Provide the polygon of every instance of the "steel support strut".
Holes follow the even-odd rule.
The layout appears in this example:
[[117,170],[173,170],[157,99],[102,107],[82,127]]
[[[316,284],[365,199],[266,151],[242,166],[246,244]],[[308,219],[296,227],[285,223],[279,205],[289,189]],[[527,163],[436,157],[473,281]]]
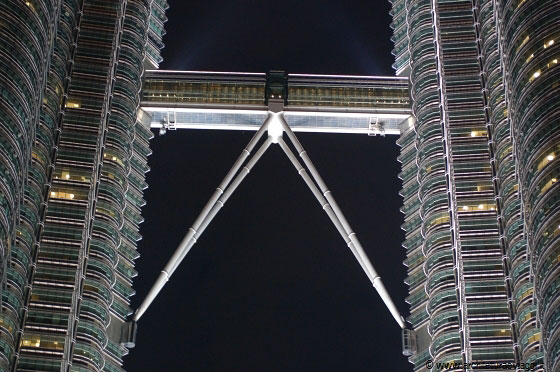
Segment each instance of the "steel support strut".
[[[379,276],[370,261],[356,235],[352,230],[349,224],[334,198],[324,182],[297,138],[287,123],[282,115],[278,116],[283,129],[294,146],[317,184],[321,190],[322,194],[318,192],[316,184],[311,185],[304,175],[308,175],[305,170],[301,171],[302,167],[284,141],[280,140],[279,144],[291,161],[321,204],[335,226],[349,247],[362,268],[370,280],[394,318],[402,329],[406,328],[404,319],[400,314],[385,288]],[[342,225],[343,231],[337,226]]]
[[[269,115],[259,130],[257,131],[230,170],[217,188],[189,230],[160,274],[158,278],[135,313],[133,320],[136,321],[142,316],[174,272],[182,260],[195,243],[211,220],[217,213],[220,207],[216,209],[216,204],[220,204],[223,206],[225,202],[221,194],[227,195],[226,200],[232,194],[233,190],[227,194],[224,193],[228,188],[228,186],[265,132],[273,115]],[[237,187],[244,177],[234,181],[235,188]],[[270,145],[270,141],[266,141],[266,147]],[[265,149],[260,153],[259,157],[263,154]],[[203,228],[198,232],[202,224]]]
[[[405,323],[403,318],[399,313],[359,241],[327,187],[302,146],[281,113],[271,112],[261,127],[249,143],[201,212],[161,273],[156,282],[134,315],[134,321],[138,320],[148,308],[170,277],[212,220],[234,192],[271,144],[278,144],[287,156],[325,211],[339,233],[342,237],[387,307],[401,328],[405,328]],[[268,137],[251,159],[242,167],[252,151],[267,129]],[[302,165],[281,136],[285,132],[307,168]]]

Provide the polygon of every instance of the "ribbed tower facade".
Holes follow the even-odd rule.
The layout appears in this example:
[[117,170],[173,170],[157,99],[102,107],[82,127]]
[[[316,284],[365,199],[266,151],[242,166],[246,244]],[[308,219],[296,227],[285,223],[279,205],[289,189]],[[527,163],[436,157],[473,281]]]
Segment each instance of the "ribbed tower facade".
[[433,361],[434,369],[461,370],[471,362],[487,363],[476,368],[486,370],[501,370],[510,363],[518,370],[528,367],[552,372],[560,370],[560,191],[558,183],[560,169],[560,91],[560,2],[553,0],[532,1],[520,0],[393,0],[391,10],[396,72],[409,78],[415,125],[402,129],[400,144],[405,223],[407,259],[410,313],[408,320],[415,332],[417,351],[409,358],[416,370],[426,369],[426,361]]
[[122,341],[126,318],[130,314],[129,299],[134,293],[132,283],[141,216],[149,150],[148,142],[152,135],[147,125],[136,119],[144,67],[155,68],[161,60],[160,52],[167,5],[165,0],[136,0],[120,1],[98,0],[7,0],[0,9],[0,141],[0,240],[2,271],[2,304],[0,316],[0,371],[122,371],[122,358],[128,352]]

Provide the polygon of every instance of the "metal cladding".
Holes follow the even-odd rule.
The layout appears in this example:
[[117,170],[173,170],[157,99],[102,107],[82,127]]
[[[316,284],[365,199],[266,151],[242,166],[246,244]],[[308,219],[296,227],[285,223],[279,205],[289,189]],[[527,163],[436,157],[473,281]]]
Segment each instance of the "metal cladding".
[[121,342],[122,324],[131,311],[128,301],[133,294],[134,261],[138,256],[136,245],[139,239],[140,209],[144,204],[142,193],[147,186],[143,177],[148,168],[146,158],[150,153],[148,142],[152,135],[149,127],[137,120],[144,65],[155,66],[148,59],[160,61],[158,38],[150,35],[159,23],[148,23],[156,14],[163,23],[161,12],[168,7],[165,1],[133,0],[115,2],[107,0],[74,0],[48,1],[11,1],[0,13],[3,22],[0,28],[0,55],[4,68],[0,69],[1,164],[0,191],[0,242],[2,250],[2,311],[0,315],[0,371],[55,371],[121,371],[122,358],[128,351]]
[[37,237],[42,233],[43,227],[40,222],[44,219],[45,205],[49,191],[48,180],[52,173],[51,162],[59,124],[61,102],[68,75],[68,61],[73,54],[72,42],[74,38],[73,32],[78,21],[75,9],[80,5],[72,1],[9,1],[1,10],[2,26],[0,30],[0,58],[2,65],[0,72],[0,152],[0,243],[2,271],[0,291],[2,295],[0,319],[0,371],[8,371],[13,363],[20,337],[19,329],[24,318],[29,294],[29,281],[37,248]]
[[409,358],[417,371],[425,368],[427,362],[448,362],[464,366],[471,362],[510,363],[528,366],[534,370],[557,371],[560,367],[560,253],[557,237],[560,233],[560,218],[557,159],[560,149],[559,105],[560,5],[557,1],[526,1],[394,0],[392,11],[396,61],[394,67],[399,75],[410,76],[412,109],[417,124],[403,129],[400,140],[402,171],[405,224],[407,257],[410,315],[408,320],[415,330],[417,352]]
[[544,351],[544,364],[547,371],[560,371],[560,269],[558,236],[560,232],[560,193],[557,181],[560,176],[558,158],[560,154],[560,99],[560,67],[558,63],[560,59],[560,4],[553,0],[545,0],[536,2],[517,1],[515,5],[504,1],[497,2],[499,13],[499,30],[503,41],[501,47],[505,64],[506,105],[513,136],[513,157],[516,161],[517,175],[521,198],[521,213],[524,219],[524,231],[527,237],[527,258],[530,264],[519,268],[517,275],[516,299],[523,303],[524,297],[531,297],[527,304],[521,304],[523,312],[518,318],[520,329],[519,341],[522,352],[532,358],[543,357],[539,351]]

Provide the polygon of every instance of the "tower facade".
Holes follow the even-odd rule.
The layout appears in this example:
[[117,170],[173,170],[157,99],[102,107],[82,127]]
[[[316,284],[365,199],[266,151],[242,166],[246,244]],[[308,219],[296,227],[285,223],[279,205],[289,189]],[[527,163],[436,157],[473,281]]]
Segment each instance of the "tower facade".
[[144,67],[155,68],[161,60],[160,52],[167,5],[165,0],[139,0],[119,1],[97,0],[44,0],[9,1],[0,8],[0,60],[3,66],[0,72],[0,134],[2,155],[0,159],[0,242],[2,265],[2,307],[0,315],[0,371],[121,371],[122,357],[128,352],[122,343],[126,317],[130,314],[129,299],[133,294],[134,261],[138,256],[136,249],[145,185],[144,175],[147,171],[148,141],[152,136],[148,126],[136,119]]
[[416,371],[425,368],[427,362],[434,362],[434,368],[446,370],[460,369],[474,362],[487,363],[486,370],[501,369],[507,363],[536,370],[556,371],[560,369],[560,246],[557,238],[560,233],[559,190],[558,186],[559,104],[560,6],[556,1],[446,0],[393,0],[391,10],[396,71],[398,75],[409,77],[413,112],[417,124],[403,129],[400,140],[403,190],[405,223],[407,259],[410,313],[408,320],[415,332],[417,349],[410,359]]

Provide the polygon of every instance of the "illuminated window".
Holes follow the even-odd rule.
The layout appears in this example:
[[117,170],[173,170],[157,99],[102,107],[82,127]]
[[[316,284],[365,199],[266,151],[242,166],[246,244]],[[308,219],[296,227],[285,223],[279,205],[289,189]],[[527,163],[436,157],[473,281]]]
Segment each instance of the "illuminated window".
[[530,312],[527,312],[522,318],[521,320],[524,322],[532,318],[533,316],[534,315]]
[[539,332],[528,338],[528,343],[530,343],[537,342],[541,340],[541,333]]
[[68,108],[80,108],[81,105],[79,100],[68,100],[65,107]]
[[[552,238],[557,236],[560,235],[560,225],[555,226],[548,229],[542,234],[546,237],[550,237],[549,236]],[[560,260],[560,257],[559,258]]]
[[541,190],[541,194],[545,192],[551,188],[557,181],[557,178],[552,178],[542,186]]
[[531,75],[531,77],[529,79],[530,82],[534,81],[537,78],[541,75],[541,71],[540,69],[536,71]]
[[463,205],[460,209],[459,211],[465,212],[472,211],[492,211],[496,210],[496,205],[494,204],[480,203],[481,204],[467,205]]
[[124,163],[121,158],[109,152],[107,152],[103,154],[104,159],[111,160],[116,162],[120,165],[124,167],[125,166]]
[[51,191],[50,196],[54,198],[66,199],[71,200],[77,199],[75,194],[74,193],[58,191],[59,192],[53,191]]
[[519,299],[520,301],[530,296],[532,296],[533,292],[533,288],[530,288],[528,289],[524,292],[522,294]]
[[36,160],[43,165],[46,165],[46,161],[43,156],[38,154],[39,153],[33,152],[32,153],[32,158]]
[[47,335],[29,334],[25,334],[21,341],[21,347],[40,347],[45,349],[64,350],[64,342],[63,338],[55,336]]
[[[517,52],[530,40],[530,36],[528,35],[527,35],[519,46],[517,47],[516,52]],[[526,0],[522,0],[518,5],[519,6]]]
[[555,159],[555,153],[554,151],[545,155],[542,160],[538,163],[537,168],[539,171],[542,169],[552,161]]
[[547,41],[546,40],[543,46],[546,50],[546,48],[552,46],[554,44],[554,40],[552,39],[551,39]]
[[493,186],[491,185],[477,185],[477,191],[481,192],[482,191],[491,191],[493,190]]
[[480,137],[488,135],[486,130],[472,130],[470,134],[471,137]]
[[107,215],[114,217],[117,215],[112,211],[111,210],[100,207],[95,209],[96,212],[99,213]]
[[14,328],[13,327],[11,323],[11,321],[7,321],[3,319],[5,318],[0,316],[0,326],[4,327],[6,329],[11,333],[12,333]]
[[21,345],[25,347],[40,347],[41,343],[40,342],[40,336],[36,335],[24,335],[23,339],[22,337]]
[[448,223],[449,221],[449,215],[445,215],[440,217],[439,217],[435,219],[431,222],[431,225],[434,225]]
[[35,12],[36,10],[34,5],[31,1],[27,0],[25,2],[25,3],[29,8]]

